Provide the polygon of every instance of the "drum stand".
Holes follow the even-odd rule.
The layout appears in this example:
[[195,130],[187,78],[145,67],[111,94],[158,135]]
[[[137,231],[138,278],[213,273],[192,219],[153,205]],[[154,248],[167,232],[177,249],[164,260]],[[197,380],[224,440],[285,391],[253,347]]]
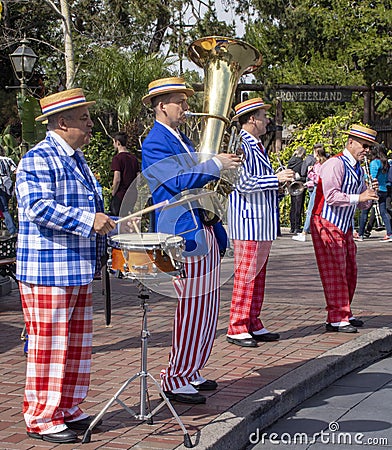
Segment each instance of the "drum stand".
[[[142,421],[147,421],[148,425],[153,423],[153,415],[161,409],[165,404],[167,406],[181,428],[184,434],[184,446],[188,448],[193,447],[189,434],[169,400],[164,393],[160,385],[152,375],[147,370],[147,361],[148,339],[150,334],[147,328],[147,313],[149,310],[147,301],[149,297],[147,288],[139,284],[139,293],[138,297],[141,299],[140,304],[143,310],[143,316],[141,338],[141,370],[125,382],[112,398],[93,420],[83,436],[82,443],[90,443],[92,431],[95,426],[115,401],[135,418]],[[119,397],[124,390],[137,378],[140,378],[140,414],[138,414],[122,402]],[[152,411],[147,414],[147,403],[148,397],[147,378],[151,379],[155,385],[163,401]]]

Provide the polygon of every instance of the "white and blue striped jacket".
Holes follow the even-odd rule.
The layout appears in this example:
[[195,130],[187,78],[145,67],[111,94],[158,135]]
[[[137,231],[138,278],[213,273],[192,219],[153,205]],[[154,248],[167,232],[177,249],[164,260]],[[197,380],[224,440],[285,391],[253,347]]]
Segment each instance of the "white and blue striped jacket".
[[[323,205],[321,216],[333,224],[345,233],[352,227],[355,211],[358,205],[354,204],[349,206],[343,207],[330,205],[325,201]],[[342,184],[340,188],[341,192],[348,194],[359,194],[364,191],[363,171],[358,162],[354,168],[350,163],[347,157],[340,155],[337,158],[341,160],[344,166],[344,175]],[[357,167],[358,173],[356,170]]]
[[234,191],[230,194],[228,212],[228,222],[229,236],[231,239],[242,240],[271,241],[276,239],[278,227],[278,179],[274,173],[267,154],[261,150],[255,137],[241,129],[242,144],[242,148],[244,155],[244,160],[241,174]]

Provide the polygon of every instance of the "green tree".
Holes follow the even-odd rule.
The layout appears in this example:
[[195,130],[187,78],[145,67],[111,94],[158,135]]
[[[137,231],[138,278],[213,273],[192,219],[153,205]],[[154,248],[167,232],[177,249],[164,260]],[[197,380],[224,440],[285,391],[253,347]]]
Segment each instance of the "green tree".
[[[277,84],[354,85],[392,84],[392,6],[390,0],[318,0],[252,0],[250,3],[255,11],[254,18],[250,19],[246,28],[245,39],[259,49],[263,56],[264,64],[256,74],[256,79],[266,85],[268,94],[273,98],[274,88]],[[318,105],[301,104],[303,105],[287,105],[286,111],[289,121],[315,121],[317,117],[340,113],[354,105],[338,105],[334,104]],[[239,8],[243,13],[247,10],[249,3],[240,1]],[[391,102],[383,102],[380,112],[391,109]],[[361,98],[353,107],[363,110]],[[381,93],[376,101],[381,100]]]
[[389,84],[392,80],[391,62],[392,34],[392,8],[390,0],[360,0],[356,1],[328,0],[316,1],[308,0],[282,1],[268,0],[252,0],[258,17],[247,26],[246,38],[253,42],[262,52],[266,62],[259,74],[272,83],[333,84],[371,84],[376,82]]
[[103,195],[104,196],[105,210],[108,210],[111,197],[111,186],[113,178],[113,174],[110,169],[112,159],[116,152],[110,140],[100,132],[95,132],[88,146],[83,149],[86,160],[89,166],[102,187]]
[[[168,66],[171,62],[158,55],[147,55],[141,52],[132,53],[113,46],[105,48],[96,47],[86,58],[80,70],[79,76],[84,87],[88,90],[91,97],[97,100],[97,106],[96,113],[106,116],[109,127],[117,131],[121,129],[127,131],[131,138],[131,146],[138,147],[137,139],[140,133],[139,119],[143,111],[142,98],[147,92],[148,83],[154,79],[165,76],[169,76]],[[95,70],[90,70],[93,65]]]
[[[298,126],[293,132],[289,143],[278,155],[272,151],[270,154],[271,162],[276,171],[281,165],[286,166],[288,161],[299,146],[304,147],[308,155],[313,152],[313,146],[317,143],[322,143],[329,155],[337,154],[343,150],[347,139],[347,135],[343,133],[350,128],[353,123],[360,123],[352,114],[344,114],[327,117],[310,125]],[[279,203],[281,225],[287,226],[290,222],[289,218],[291,197],[287,194]]]
[[[392,13],[390,0],[219,0],[226,8],[236,10],[236,17],[247,24],[244,39],[259,49],[265,62],[255,75],[257,80],[265,85],[264,97],[271,102],[276,84],[307,84],[358,85],[391,84]],[[75,84],[89,89],[87,79],[95,77],[94,72],[100,70],[100,60],[96,58],[97,50],[115,48],[129,54],[156,55],[179,62],[178,71],[186,73],[183,62],[186,58],[188,46],[192,40],[211,34],[234,36],[234,24],[217,21],[217,3],[211,0],[84,0],[68,0],[75,65]],[[65,74],[63,20],[51,5],[60,6],[66,0],[3,0],[4,9],[0,34],[0,70],[0,88],[7,84],[12,84],[12,71],[8,56],[23,35],[29,38],[39,58],[37,69],[44,81],[47,94],[67,85]],[[352,104],[285,104],[285,123],[311,123],[322,117],[343,113],[352,108],[356,114],[364,109],[362,97],[357,95]],[[129,104],[122,94],[115,93],[110,99],[107,114],[126,116]],[[377,93],[376,102],[380,114],[387,118],[392,103]],[[143,93],[150,79],[146,78]]]

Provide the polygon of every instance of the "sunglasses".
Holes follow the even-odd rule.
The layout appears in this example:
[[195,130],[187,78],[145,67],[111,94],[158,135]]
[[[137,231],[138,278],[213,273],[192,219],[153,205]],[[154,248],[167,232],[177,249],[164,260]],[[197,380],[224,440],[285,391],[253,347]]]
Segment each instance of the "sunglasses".
[[355,141],[359,143],[357,144],[360,144],[364,150],[367,150],[372,148],[372,145],[370,145],[366,143],[362,143],[358,141]]

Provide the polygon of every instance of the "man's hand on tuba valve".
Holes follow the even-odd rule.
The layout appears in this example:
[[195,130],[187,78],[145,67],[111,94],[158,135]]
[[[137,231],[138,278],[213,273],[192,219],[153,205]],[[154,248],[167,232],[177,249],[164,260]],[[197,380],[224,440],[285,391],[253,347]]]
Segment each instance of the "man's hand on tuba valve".
[[225,153],[221,153],[215,156],[221,163],[223,167],[223,170],[230,169],[236,169],[241,163],[241,159],[238,155],[234,154]]

